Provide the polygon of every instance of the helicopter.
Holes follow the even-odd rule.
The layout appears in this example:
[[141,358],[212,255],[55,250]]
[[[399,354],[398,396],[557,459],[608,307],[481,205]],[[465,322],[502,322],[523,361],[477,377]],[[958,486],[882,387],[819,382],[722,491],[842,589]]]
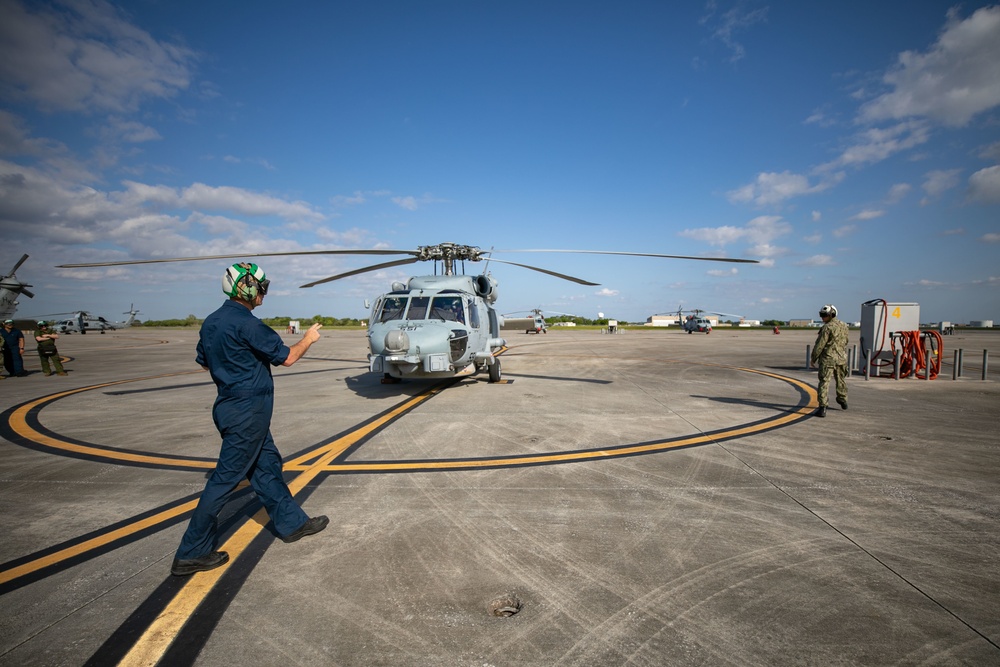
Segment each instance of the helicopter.
[[371,308],[367,331],[369,372],[381,374],[383,383],[395,383],[405,378],[438,379],[468,376],[487,371],[490,384],[502,381],[501,362],[496,353],[507,345],[500,333],[502,318],[494,308],[498,293],[498,282],[487,269],[475,276],[456,273],[456,263],[490,261],[524,268],[587,286],[598,286],[593,282],[534,266],[495,258],[492,254],[538,252],[616,255],[746,263],[759,263],[748,259],[701,257],[613,251],[569,250],[483,250],[478,247],[447,242],[428,246],[419,246],[414,250],[382,249],[328,250],[223,255],[62,265],[56,268],[78,268],[256,257],[351,254],[356,255],[409,255],[407,257],[356,269],[301,285],[307,288],[367,272],[424,261],[434,261],[434,275],[412,276],[405,282],[393,282],[390,290],[365,307]]
[[[548,312],[552,314],[571,317],[578,317],[575,315],[553,311],[545,311],[537,308],[532,310],[518,311],[502,315],[503,319],[501,328],[513,330],[525,329],[525,334],[538,333],[546,334],[548,329],[548,325],[545,320],[543,313]],[[511,317],[523,313],[527,313],[531,315],[530,317]]]
[[56,332],[68,334],[76,332],[85,334],[89,331],[98,331],[102,334],[109,330],[116,330],[130,327],[134,321],[136,316],[140,311],[134,309],[134,304],[130,304],[130,310],[123,313],[130,316],[124,321],[110,321],[101,316],[94,316],[84,311],[77,311],[70,314],[72,318],[59,320],[53,327]]
[[15,264],[8,275],[0,276],[0,321],[13,317],[19,303],[16,299],[22,294],[32,299],[34,295],[28,288],[32,286],[22,282],[16,278],[16,272],[28,258],[29,254],[24,254]]
[[699,309],[695,309],[688,311],[681,311],[679,308],[677,312],[679,322],[681,321],[682,313],[685,312],[693,313],[686,316],[683,320],[683,329],[689,334],[696,332],[703,332],[707,334],[711,333],[712,329],[711,321],[707,318],[701,317],[701,313],[711,313],[711,314],[737,318],[741,321],[745,318],[740,315],[729,314],[716,311],[707,311]]

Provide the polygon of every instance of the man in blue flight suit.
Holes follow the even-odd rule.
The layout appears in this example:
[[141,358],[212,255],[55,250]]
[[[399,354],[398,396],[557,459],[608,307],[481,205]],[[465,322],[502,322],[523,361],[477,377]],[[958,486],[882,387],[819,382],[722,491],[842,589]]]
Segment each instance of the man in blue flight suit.
[[278,334],[252,314],[253,309],[261,305],[269,285],[262,268],[250,263],[238,263],[228,269],[222,280],[223,292],[230,298],[203,322],[195,360],[210,372],[219,392],[213,410],[213,418],[223,440],[217,466],[210,476],[173,561],[171,574],[181,576],[214,569],[229,561],[228,553],[214,550],[219,512],[238,485],[246,477],[267,511],[282,541],[291,542],[322,531],[328,524],[327,516],[308,517],[294,500],[282,476],[282,461],[269,430],[273,407],[273,382],[269,365],[291,366],[319,339],[321,324],[315,324],[291,348],[285,345]]
[[3,351],[3,365],[12,377],[23,377],[27,375],[23,366],[23,359],[25,340],[22,332],[15,327],[13,319],[6,319],[0,329],[0,336],[4,340]]

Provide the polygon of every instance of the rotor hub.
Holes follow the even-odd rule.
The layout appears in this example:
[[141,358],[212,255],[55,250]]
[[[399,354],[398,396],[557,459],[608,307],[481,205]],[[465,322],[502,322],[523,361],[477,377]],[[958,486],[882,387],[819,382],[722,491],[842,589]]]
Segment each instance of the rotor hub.
[[481,261],[483,252],[479,247],[449,243],[442,243],[437,245],[427,246],[418,246],[418,252],[416,256],[418,260],[427,261],[431,260],[443,262],[444,275],[454,275],[454,261]]

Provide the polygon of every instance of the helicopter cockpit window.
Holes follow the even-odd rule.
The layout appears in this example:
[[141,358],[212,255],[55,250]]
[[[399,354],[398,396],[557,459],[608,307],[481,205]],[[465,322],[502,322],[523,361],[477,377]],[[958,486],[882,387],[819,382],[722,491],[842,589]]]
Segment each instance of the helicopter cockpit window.
[[465,319],[461,296],[436,296],[433,300],[429,318],[457,322],[464,324]]
[[402,318],[407,302],[407,297],[387,297],[384,302],[379,317],[379,322],[386,322],[392,320],[397,320]]
[[430,301],[430,297],[412,297],[407,315],[407,320],[422,320],[426,317],[428,306]]
[[476,305],[471,300],[466,303],[469,316],[470,326],[476,329],[480,328],[480,322],[479,311]]

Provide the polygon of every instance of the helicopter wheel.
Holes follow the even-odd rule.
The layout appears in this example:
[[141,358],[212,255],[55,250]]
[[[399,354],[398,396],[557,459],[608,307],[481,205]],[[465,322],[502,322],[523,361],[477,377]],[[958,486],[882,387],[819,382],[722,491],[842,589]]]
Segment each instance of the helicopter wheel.
[[488,373],[489,371],[489,383],[495,383],[500,382],[502,378],[501,365],[499,358],[495,358],[493,364],[489,366]]

